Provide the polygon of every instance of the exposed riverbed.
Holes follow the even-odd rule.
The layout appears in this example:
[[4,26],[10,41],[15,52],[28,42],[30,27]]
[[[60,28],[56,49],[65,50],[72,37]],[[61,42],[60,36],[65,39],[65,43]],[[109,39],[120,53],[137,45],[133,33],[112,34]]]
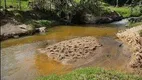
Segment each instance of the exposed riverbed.
[[[131,55],[131,53],[128,48],[128,47],[122,44],[122,42],[117,39],[115,35],[121,28],[112,26],[113,27],[108,27],[101,25],[103,26],[60,26],[52,28],[49,29],[47,33],[43,34],[33,35],[35,36],[29,36],[17,39],[13,39],[7,40],[2,42],[2,62],[2,79],[5,80],[32,80],[40,76],[47,76],[47,75],[56,73],[57,74],[61,74],[66,73],[74,69],[81,67],[91,66],[98,67],[102,67],[108,69],[115,69],[115,70],[127,72],[127,64],[130,59]],[[73,65],[63,65],[60,63],[50,59],[45,55],[43,54],[37,53],[36,49],[44,47],[51,44],[68,39],[71,39],[76,37],[80,37],[81,36],[92,36],[96,37],[99,41],[99,42],[103,44],[103,49],[101,54],[97,54],[97,55],[93,60],[86,64],[77,65],[71,66]]]

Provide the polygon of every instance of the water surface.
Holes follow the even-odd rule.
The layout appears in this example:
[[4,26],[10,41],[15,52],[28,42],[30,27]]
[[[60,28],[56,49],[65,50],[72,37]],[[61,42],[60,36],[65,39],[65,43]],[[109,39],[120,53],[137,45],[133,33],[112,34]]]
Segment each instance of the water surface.
[[[129,53],[129,50],[125,49],[122,47],[119,48],[119,44],[122,42],[117,41],[116,38],[115,34],[118,32],[119,29],[120,28],[111,26],[112,27],[107,27],[103,25],[101,26],[59,26],[48,29],[48,30],[49,31],[44,34],[39,34],[16,39],[12,39],[4,41],[1,44],[3,48],[2,49],[2,66],[2,80],[33,80],[38,77],[41,76],[46,76],[50,74],[61,74],[66,73],[72,70],[80,67],[89,66],[99,66],[105,68],[115,69],[119,70],[118,69],[124,70],[124,68],[123,64],[127,63],[127,62],[129,59],[129,55],[126,55],[126,53]],[[47,45],[53,44],[60,41],[77,37],[81,37],[83,36],[94,36],[98,38],[100,42],[104,43],[104,50],[103,54],[98,57],[97,57],[95,61],[87,65],[76,66],[73,69],[71,65],[62,65],[62,64],[52,60],[48,58],[45,54],[41,54],[36,51],[39,48],[44,47]]]

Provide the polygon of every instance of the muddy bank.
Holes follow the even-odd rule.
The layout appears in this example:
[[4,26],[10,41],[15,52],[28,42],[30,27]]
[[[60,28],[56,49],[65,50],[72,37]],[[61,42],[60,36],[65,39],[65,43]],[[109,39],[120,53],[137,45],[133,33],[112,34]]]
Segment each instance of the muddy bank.
[[[68,40],[62,41],[58,43],[52,44],[54,45],[49,45],[45,48],[38,49],[38,52],[41,53],[45,54],[50,58],[56,61],[66,65],[72,65],[74,69],[81,67],[85,67],[92,66],[102,67],[108,69],[114,69],[122,71],[122,70],[127,71],[129,72],[127,68],[128,64],[127,64],[129,61],[131,56],[131,52],[126,45],[123,45],[122,42],[116,40],[116,41],[112,38],[107,37],[97,38],[89,36],[87,37],[80,37]],[[122,62],[123,60],[123,64]]]
[[98,53],[99,48],[102,46],[97,40],[95,37],[88,36],[90,37],[82,37],[69,40],[63,41],[53,45],[48,46],[44,49],[41,49],[37,50],[41,53],[43,53],[47,54],[48,57],[64,64],[71,64],[78,63],[79,61],[79,60],[88,58],[91,54],[92,56],[96,54],[94,53]]
[[141,29],[142,31],[142,25],[128,29],[125,30],[125,31],[118,33],[117,34],[118,38],[124,42],[124,44],[127,44],[130,48],[133,53],[132,56],[131,60],[129,64],[129,65],[136,73],[141,74],[142,74],[142,38],[139,33],[140,31]]

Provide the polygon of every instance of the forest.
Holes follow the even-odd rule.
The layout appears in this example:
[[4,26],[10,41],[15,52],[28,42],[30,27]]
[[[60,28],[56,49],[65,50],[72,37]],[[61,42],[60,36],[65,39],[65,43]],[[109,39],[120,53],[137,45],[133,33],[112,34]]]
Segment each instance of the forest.
[[[59,20],[64,22],[68,24],[68,23],[71,24],[71,23],[75,24],[92,23],[106,23],[114,21],[116,19],[110,20],[102,17],[108,17],[108,16],[112,17],[116,15],[117,16],[122,16],[123,18],[130,17],[136,17],[141,15],[142,13],[142,1],[140,0],[2,0],[0,1],[1,9],[1,14],[4,14],[4,12],[9,11],[12,13],[17,11],[22,12],[18,14],[20,15],[14,15],[12,16],[34,17],[32,13],[32,12],[36,11],[38,15],[38,13],[42,12],[43,13],[38,17],[40,17],[44,17],[47,21],[48,18],[52,18],[54,17],[55,20],[59,21]],[[31,14],[30,13],[26,15],[30,15],[32,16],[24,16],[24,13],[28,13],[28,11],[31,11]],[[94,17],[98,17],[97,20],[91,19],[90,17]],[[48,14],[49,15],[44,15],[44,14]],[[37,15],[36,18],[38,18]],[[90,19],[92,20],[87,20]],[[87,16],[91,16],[89,17]],[[46,16],[47,18],[45,18]],[[120,20],[119,18],[118,20]],[[108,20],[108,22],[106,21]]]

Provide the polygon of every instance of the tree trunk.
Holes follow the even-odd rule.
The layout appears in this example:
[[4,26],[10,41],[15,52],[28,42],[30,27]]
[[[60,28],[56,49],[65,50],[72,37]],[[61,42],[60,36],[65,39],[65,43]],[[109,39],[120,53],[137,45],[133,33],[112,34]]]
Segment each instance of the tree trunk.
[[133,14],[133,10],[135,6],[134,5],[134,0],[132,0],[131,5],[131,11],[130,9],[131,13],[130,15],[132,16]]
[[19,0],[19,8],[21,11],[21,0]]
[[0,1],[0,8],[1,6],[1,0]]
[[14,6],[14,0],[12,0],[12,6]]
[[7,9],[7,5],[6,0],[4,0],[4,6],[5,12]]
[[119,0],[116,0],[116,7],[118,7]]
[[130,0],[127,0],[124,5],[125,7],[129,1]]
[[50,0],[50,10],[51,12],[52,4],[52,0]]

